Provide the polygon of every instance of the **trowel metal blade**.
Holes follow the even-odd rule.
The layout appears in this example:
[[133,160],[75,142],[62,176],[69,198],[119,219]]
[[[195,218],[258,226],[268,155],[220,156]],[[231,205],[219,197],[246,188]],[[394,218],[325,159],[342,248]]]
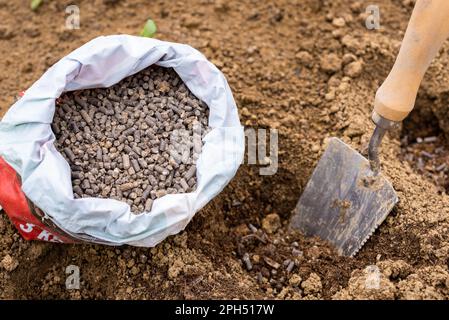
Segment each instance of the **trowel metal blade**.
[[375,230],[384,220],[397,202],[398,198],[391,184],[380,174],[374,177],[369,165],[369,161],[338,138],[331,138],[327,148],[323,154],[295,208],[289,226],[299,230],[307,236],[317,236],[332,243],[341,255],[348,256],[355,255]]

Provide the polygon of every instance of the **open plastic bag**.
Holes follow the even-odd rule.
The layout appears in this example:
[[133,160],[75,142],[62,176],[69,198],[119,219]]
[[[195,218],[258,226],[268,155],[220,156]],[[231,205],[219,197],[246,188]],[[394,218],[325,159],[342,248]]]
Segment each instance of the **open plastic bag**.
[[[122,35],[95,38],[71,53],[52,66],[7,112],[0,123],[0,204],[25,238],[59,242],[75,242],[84,241],[114,245],[127,244],[138,246],[154,246],[168,236],[182,231],[194,215],[198,211],[219,193],[234,176],[243,158],[244,148],[244,132],[239,120],[237,109],[228,84],[222,73],[200,53],[188,45],[166,42],[154,39]],[[203,149],[197,161],[197,188],[193,193],[169,194],[155,200],[151,212],[138,215],[131,214],[129,204],[111,199],[90,198],[74,199],[69,165],[53,145],[55,137],[50,127],[55,110],[55,101],[63,92],[98,87],[108,87],[153,64],[173,68],[194,95],[205,102],[210,109],[209,125],[212,129],[203,140]]]

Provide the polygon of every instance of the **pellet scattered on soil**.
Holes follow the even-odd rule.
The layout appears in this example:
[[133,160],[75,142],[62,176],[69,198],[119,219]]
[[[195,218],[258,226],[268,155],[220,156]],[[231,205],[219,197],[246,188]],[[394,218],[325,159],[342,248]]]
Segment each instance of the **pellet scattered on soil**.
[[434,136],[421,138],[411,139],[406,135],[401,139],[402,151],[401,153],[404,160],[408,162],[418,172],[435,184],[439,193],[449,193],[449,169],[446,163],[447,163],[449,156],[449,151],[447,147],[447,141],[441,133],[438,137]]
[[246,268],[248,271],[252,270],[253,267],[251,261],[250,262],[250,257],[248,253],[246,253],[244,254],[242,259],[245,264]]
[[152,66],[134,75],[126,78],[109,88],[100,88],[64,93],[59,99],[52,127],[56,137],[55,145],[71,166],[73,190],[75,198],[91,197],[110,198],[128,203],[133,213],[140,213],[150,211],[154,200],[167,194],[191,192],[196,189],[196,161],[201,151],[202,139],[207,132],[208,116],[209,112],[206,104],[195,97],[188,89],[173,69]]

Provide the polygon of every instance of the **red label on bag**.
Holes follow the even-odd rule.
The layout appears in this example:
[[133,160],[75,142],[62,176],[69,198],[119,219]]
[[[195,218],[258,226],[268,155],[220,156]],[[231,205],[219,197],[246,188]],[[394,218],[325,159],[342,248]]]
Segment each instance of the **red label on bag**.
[[74,243],[78,241],[66,236],[62,230],[58,230],[53,226],[49,226],[42,221],[44,216],[41,210],[32,204],[26,197],[21,188],[21,183],[17,174],[14,170],[4,159],[0,157],[0,204],[10,219],[24,239],[29,240],[38,240],[52,242]]

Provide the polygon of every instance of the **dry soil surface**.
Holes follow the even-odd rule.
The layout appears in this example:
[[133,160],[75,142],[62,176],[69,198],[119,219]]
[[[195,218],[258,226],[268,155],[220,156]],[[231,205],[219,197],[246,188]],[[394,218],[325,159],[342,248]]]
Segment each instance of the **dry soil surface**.
[[[0,298],[54,298],[167,299],[192,298],[365,299],[448,299],[449,293],[448,252],[449,198],[445,192],[445,182],[435,181],[433,171],[441,162],[416,164],[422,155],[421,144],[414,143],[417,137],[439,136],[438,146],[425,151],[435,157],[446,148],[444,133],[449,130],[447,114],[449,45],[445,45],[427,74],[420,92],[416,112],[404,126],[386,137],[382,152],[384,174],[392,181],[401,201],[354,259],[339,257],[330,247],[316,239],[309,239],[287,231],[289,216],[329,138],[336,135],[360,151],[365,149],[373,126],[370,117],[374,93],[393,65],[414,1],[379,0],[381,29],[369,31],[365,26],[365,9],[372,1],[315,0],[233,1],[190,0],[186,1],[77,1],[81,14],[81,30],[65,30],[66,7],[73,1],[45,1],[36,13],[29,10],[29,0],[11,1],[0,0],[0,109],[3,114],[12,103],[16,94],[30,86],[49,67],[66,54],[96,36],[121,33],[137,34],[149,16],[157,22],[159,39],[187,43],[200,50],[225,73],[234,94],[244,126],[255,128],[275,128],[279,130],[279,170],[274,176],[261,176],[257,165],[243,165],[229,186],[193,219],[185,231],[164,241],[155,248],[109,247],[94,245],[67,245],[30,242],[22,240],[3,212],[0,217]],[[69,264],[79,266],[81,274],[81,290],[65,290],[66,268]],[[372,285],[372,274],[380,272],[379,286]]]

